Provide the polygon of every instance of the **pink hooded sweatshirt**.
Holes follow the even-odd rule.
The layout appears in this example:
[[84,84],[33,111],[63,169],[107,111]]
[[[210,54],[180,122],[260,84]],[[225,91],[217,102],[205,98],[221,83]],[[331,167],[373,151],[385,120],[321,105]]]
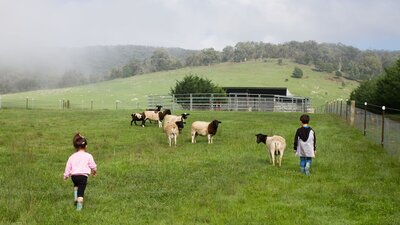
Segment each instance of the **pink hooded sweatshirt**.
[[96,170],[97,165],[96,164],[91,154],[84,151],[78,151],[71,155],[68,160],[65,169],[64,175],[64,179],[66,179],[72,175],[80,175],[89,176],[91,172],[91,170]]

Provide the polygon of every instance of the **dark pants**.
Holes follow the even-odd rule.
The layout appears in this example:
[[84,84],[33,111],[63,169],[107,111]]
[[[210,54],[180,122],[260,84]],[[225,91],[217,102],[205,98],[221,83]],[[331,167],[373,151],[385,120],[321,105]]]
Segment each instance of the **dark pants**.
[[72,175],[71,178],[74,184],[74,187],[78,187],[77,194],[78,197],[84,197],[84,192],[86,188],[87,182],[88,177],[83,175]]

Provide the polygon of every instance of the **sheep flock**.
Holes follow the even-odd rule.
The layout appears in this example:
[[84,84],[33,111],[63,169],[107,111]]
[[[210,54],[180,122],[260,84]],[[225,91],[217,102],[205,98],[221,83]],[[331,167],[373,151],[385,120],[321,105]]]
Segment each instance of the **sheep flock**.
[[[162,106],[158,106],[154,109],[148,109],[143,112],[130,114],[132,118],[131,123],[131,127],[133,124],[139,125],[135,122],[140,121],[142,127],[145,127],[145,121],[155,121],[165,134],[167,138],[169,146],[177,146],[177,139],[182,133],[189,115],[189,113],[183,113],[179,115],[173,115],[170,109],[161,110]],[[286,140],[281,136],[276,135],[270,136],[260,133],[255,135],[257,143],[264,143],[266,146],[267,154],[273,166],[277,163],[281,167],[284,152],[286,147]],[[207,137],[208,144],[213,144],[213,138],[217,133],[218,127],[222,122],[216,119],[209,121],[193,121],[191,124],[190,135],[191,133],[191,143],[195,145],[197,136],[202,136]]]

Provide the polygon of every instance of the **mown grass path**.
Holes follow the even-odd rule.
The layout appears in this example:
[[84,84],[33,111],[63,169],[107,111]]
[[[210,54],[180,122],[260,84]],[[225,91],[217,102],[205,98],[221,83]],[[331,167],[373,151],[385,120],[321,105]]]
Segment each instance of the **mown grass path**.
[[[399,183],[400,163],[397,158],[391,157],[377,145],[364,138],[361,133],[335,118],[328,115],[311,115],[311,125],[317,134],[318,146],[317,158],[313,162],[310,178],[299,173],[299,162],[292,149],[294,134],[299,125],[299,113],[215,112],[192,112],[182,135],[178,137],[178,146],[170,148],[161,129],[151,124],[144,128],[130,125],[130,111],[120,110],[84,111],[16,110],[2,109],[0,116],[0,224],[200,224],[396,224],[400,224],[400,194]],[[72,200],[72,181],[63,182],[62,176],[67,158],[73,153],[72,136],[77,130],[88,138],[89,148],[98,165],[98,176],[89,178],[83,211],[75,212]],[[281,168],[270,165],[266,157],[265,145],[255,143],[255,134],[261,132],[269,135],[277,134],[285,137],[288,145]],[[215,118],[222,121],[213,144],[208,145],[206,139],[200,137],[195,145],[190,143],[190,123],[196,120],[210,121]]]

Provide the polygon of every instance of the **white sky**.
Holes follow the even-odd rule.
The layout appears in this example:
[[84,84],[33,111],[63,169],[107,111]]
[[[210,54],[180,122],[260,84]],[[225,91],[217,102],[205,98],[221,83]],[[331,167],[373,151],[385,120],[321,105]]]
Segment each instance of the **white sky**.
[[9,50],[16,48],[52,46],[59,47],[78,47],[92,45],[123,45],[127,44],[166,47],[179,47],[189,49],[200,49],[212,47],[219,50],[228,45],[234,45],[240,41],[262,41],[276,44],[291,41],[301,41],[313,40],[318,42],[341,43],[359,48],[363,50],[368,49],[400,50],[400,1],[396,0],[0,0],[0,50],[4,48]]

